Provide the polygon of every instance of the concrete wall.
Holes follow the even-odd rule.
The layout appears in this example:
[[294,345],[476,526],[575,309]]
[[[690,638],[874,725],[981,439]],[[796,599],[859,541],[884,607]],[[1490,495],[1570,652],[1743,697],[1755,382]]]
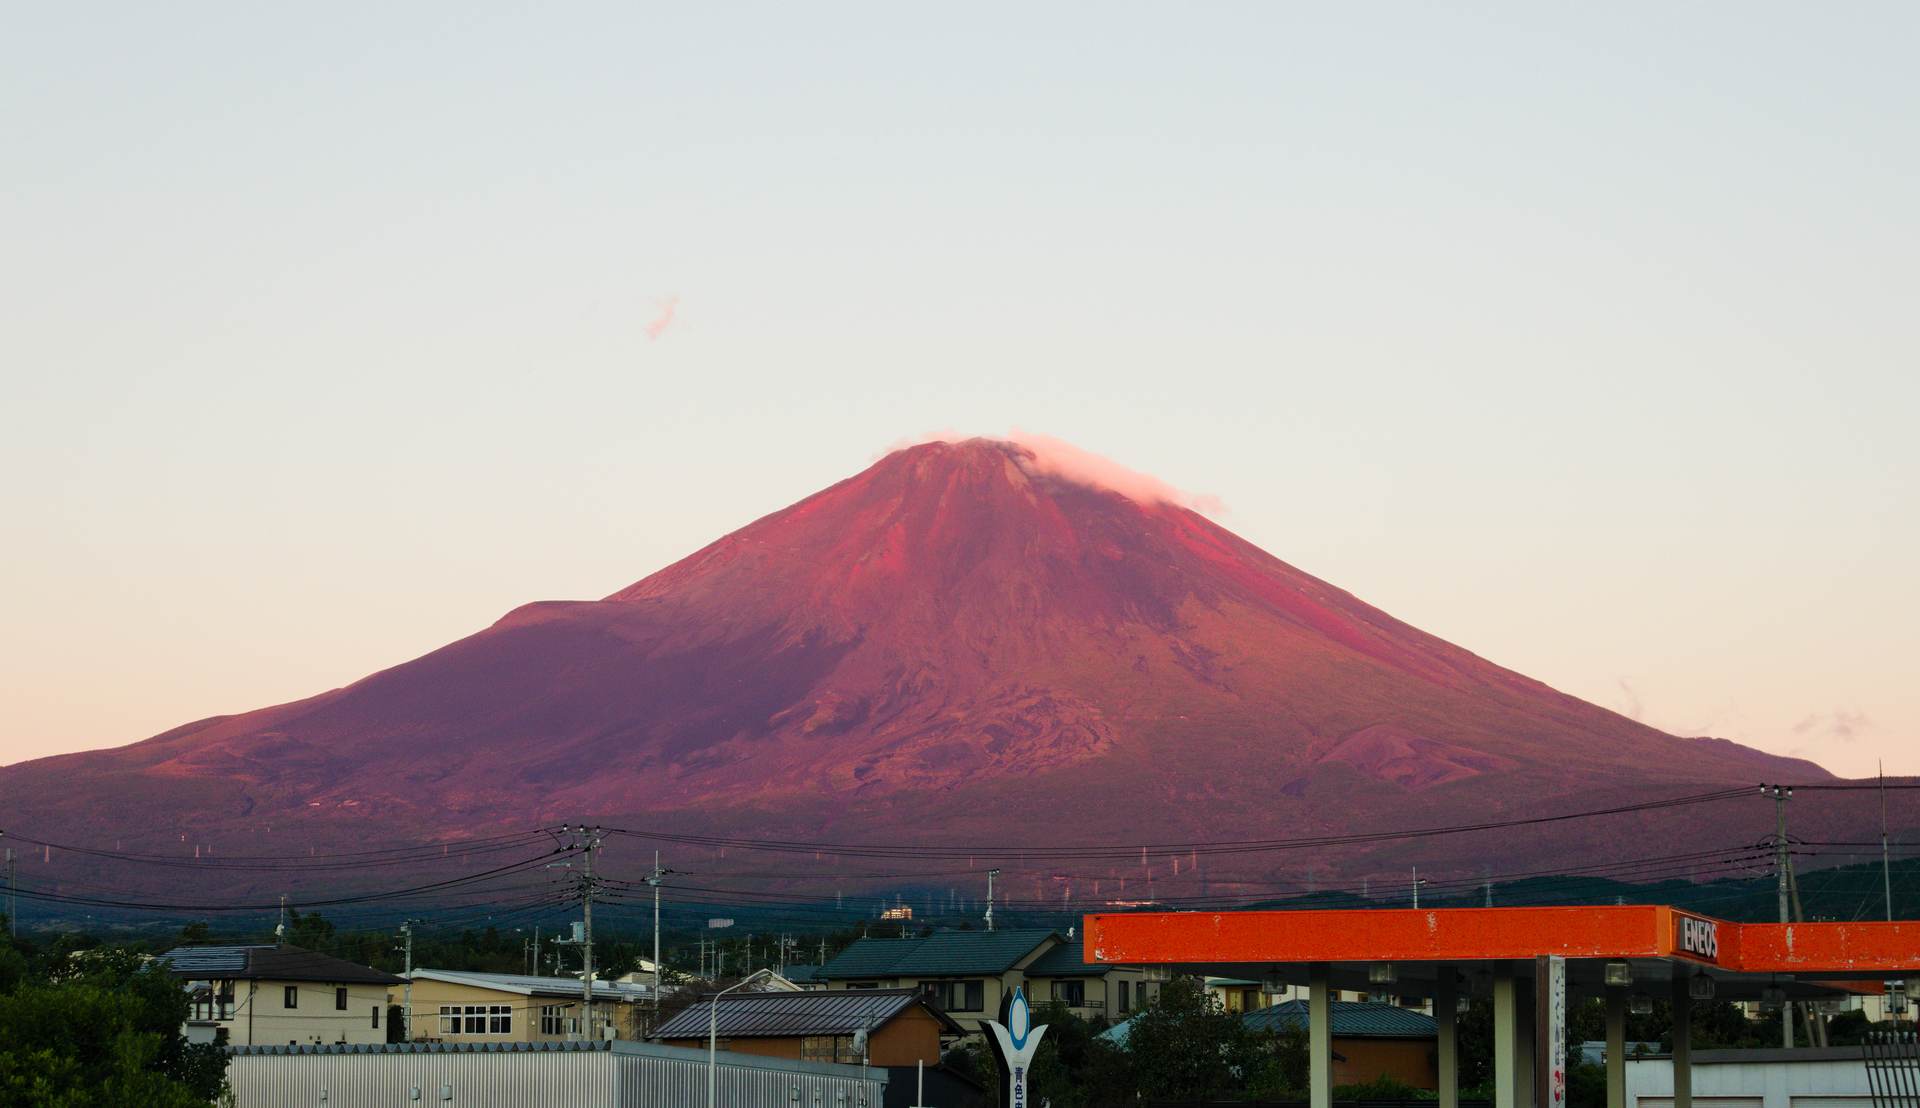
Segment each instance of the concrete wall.
[[[1859,1047],[1796,1050],[1696,1051],[1691,1075],[1695,1108],[1872,1108],[1871,1090]],[[1672,1061],[1666,1058],[1629,1061],[1626,1066],[1627,1108],[1671,1108],[1673,1101]]]

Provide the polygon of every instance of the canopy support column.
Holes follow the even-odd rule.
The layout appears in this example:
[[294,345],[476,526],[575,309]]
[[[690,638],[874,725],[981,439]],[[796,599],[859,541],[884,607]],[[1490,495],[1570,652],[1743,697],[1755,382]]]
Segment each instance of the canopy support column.
[[1605,1044],[1606,1108],[1625,1108],[1625,1027],[1628,998],[1624,987],[1614,986],[1606,988]]
[[1495,1088],[1494,1108],[1519,1108],[1516,1056],[1517,1021],[1516,983],[1509,969],[1502,967],[1495,975],[1493,982],[1493,1061]]
[[1538,1103],[1536,1096],[1536,1046],[1538,1039],[1536,1028],[1540,1010],[1533,980],[1520,979],[1515,982],[1516,999],[1515,1044],[1514,1048],[1516,1096],[1521,1107],[1552,1108]]
[[1433,1005],[1437,1026],[1437,1050],[1438,1108],[1458,1108],[1458,1076],[1457,1035],[1458,993],[1455,970],[1450,964],[1443,963],[1438,966]]
[[1332,1108],[1332,1004],[1329,966],[1324,963],[1315,963],[1309,966],[1309,1094],[1309,1108]]
[[1672,985],[1672,999],[1673,1017],[1672,1024],[1673,1046],[1672,1054],[1673,1108],[1692,1108],[1691,1035],[1691,1006],[1690,983],[1684,966],[1676,965],[1673,970]]

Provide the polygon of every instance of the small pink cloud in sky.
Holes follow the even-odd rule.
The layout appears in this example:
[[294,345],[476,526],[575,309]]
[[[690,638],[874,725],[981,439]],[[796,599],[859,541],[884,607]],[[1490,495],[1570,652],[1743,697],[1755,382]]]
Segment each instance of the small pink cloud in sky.
[[674,321],[679,297],[675,295],[667,298],[662,304],[659,312],[654,319],[645,326],[644,330],[649,340],[657,340]]

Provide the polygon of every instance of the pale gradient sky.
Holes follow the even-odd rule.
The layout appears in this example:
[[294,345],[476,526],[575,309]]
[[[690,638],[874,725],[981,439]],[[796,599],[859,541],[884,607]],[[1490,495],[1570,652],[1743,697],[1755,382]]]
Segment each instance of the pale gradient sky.
[[0,651],[0,761],[133,741],[187,720],[304,696],[423,653],[531,599],[598,597],[869,463],[890,443],[938,429],[1043,431],[1226,503],[1224,523],[1283,558],[1474,652],[1659,726],[1810,755],[1842,773],[1920,772],[1920,463],[1916,459],[1920,143],[1920,5],[1724,3],[1620,5],[1246,5],[10,4],[0,34],[0,556],[9,602]]

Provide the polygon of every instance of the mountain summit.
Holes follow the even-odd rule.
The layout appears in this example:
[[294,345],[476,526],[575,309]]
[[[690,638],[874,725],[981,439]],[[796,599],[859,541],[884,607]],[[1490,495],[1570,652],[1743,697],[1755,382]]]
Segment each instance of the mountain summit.
[[1042,447],[975,438],[908,447],[599,601],[529,603],[476,634],[415,660],[307,700],[187,725],[130,747],[40,760],[0,770],[0,797],[22,825],[49,827],[83,810],[92,826],[137,834],[279,822],[318,838],[427,827],[522,827],[538,820],[631,817],[745,834],[800,833],[837,840],[1128,842],[1258,837],[1464,820],[1709,785],[1826,778],[1819,768],[1719,741],[1676,738],[1556,691],[1407,625],[1245,542],[1150,482],[1120,481]]

